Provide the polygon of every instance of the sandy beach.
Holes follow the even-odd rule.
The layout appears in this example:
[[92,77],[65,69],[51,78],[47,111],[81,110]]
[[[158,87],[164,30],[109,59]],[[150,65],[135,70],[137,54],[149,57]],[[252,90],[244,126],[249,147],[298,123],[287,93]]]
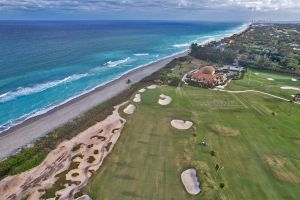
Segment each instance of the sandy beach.
[[170,62],[174,59],[180,57],[185,56],[189,53],[187,51],[166,58],[129,72],[118,79],[108,83],[108,84],[101,86],[90,92],[80,96],[62,105],[57,107],[42,115],[37,116],[26,121],[2,133],[0,137],[0,160],[15,153],[20,148],[32,143],[32,142],[59,127],[65,124],[69,121],[81,115],[96,106],[108,100],[124,91],[130,87],[130,85],[126,84],[127,79],[130,79],[132,83],[136,83],[160,69]]

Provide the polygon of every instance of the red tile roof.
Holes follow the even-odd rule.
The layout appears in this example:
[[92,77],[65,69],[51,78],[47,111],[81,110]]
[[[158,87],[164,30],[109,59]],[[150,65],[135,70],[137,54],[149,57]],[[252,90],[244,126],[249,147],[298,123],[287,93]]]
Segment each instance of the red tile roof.
[[216,77],[216,75],[212,74],[205,74],[201,72],[200,71],[200,70],[192,74],[192,78],[195,79],[215,79]]
[[198,69],[198,70],[191,73],[189,73],[189,76],[193,79],[202,79],[204,81],[211,81],[216,79],[216,75],[214,74],[215,72],[215,68],[212,66],[204,66],[206,67],[202,67]]
[[211,66],[207,66],[199,68],[199,70],[197,70],[201,73],[206,74],[214,74],[215,72],[215,67]]

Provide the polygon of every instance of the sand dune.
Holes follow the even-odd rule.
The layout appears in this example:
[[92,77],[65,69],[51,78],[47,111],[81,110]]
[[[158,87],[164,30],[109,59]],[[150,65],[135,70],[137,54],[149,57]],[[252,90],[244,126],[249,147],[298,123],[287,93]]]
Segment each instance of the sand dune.
[[[93,172],[99,169],[103,161],[110,152],[120,136],[121,132],[126,120],[121,117],[117,111],[121,105],[116,107],[112,114],[102,121],[82,132],[70,140],[63,142],[54,150],[50,152],[44,162],[38,166],[28,171],[18,175],[5,178],[0,183],[0,189],[1,199],[8,199],[8,197],[15,197],[11,199],[21,199],[24,197],[28,196],[28,199],[33,200],[40,199],[43,194],[43,190],[50,188],[59,179],[55,176],[66,170],[66,180],[73,184],[67,184],[65,188],[56,192],[56,196],[60,195],[60,199],[73,199],[74,194],[86,185]],[[77,162],[77,168],[69,170],[70,166],[76,164]]]

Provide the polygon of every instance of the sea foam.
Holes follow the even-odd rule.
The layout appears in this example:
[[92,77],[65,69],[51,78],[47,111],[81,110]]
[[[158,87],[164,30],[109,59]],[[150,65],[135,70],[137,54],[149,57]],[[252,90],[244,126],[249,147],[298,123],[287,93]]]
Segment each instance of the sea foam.
[[127,63],[132,60],[130,57],[127,57],[127,58],[115,61],[109,61],[105,64],[109,67],[116,67],[121,65]]
[[138,53],[134,54],[134,56],[148,56],[150,54],[148,53]]
[[179,48],[188,47],[191,45],[188,43],[182,43],[180,44],[174,44],[173,47]]
[[29,87],[20,87],[15,90],[11,91],[8,92],[0,95],[0,103],[12,100],[18,97],[29,95],[35,93],[41,92],[45,90],[59,85],[62,84],[74,81],[82,78],[88,76],[87,72],[83,74],[75,74],[67,77],[63,79],[34,85],[35,86]]

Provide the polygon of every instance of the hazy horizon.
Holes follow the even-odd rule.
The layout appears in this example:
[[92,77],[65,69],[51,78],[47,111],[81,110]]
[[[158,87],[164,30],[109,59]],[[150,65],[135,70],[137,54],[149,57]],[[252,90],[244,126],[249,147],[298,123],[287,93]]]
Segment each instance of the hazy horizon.
[[200,1],[194,0],[158,0],[150,2],[141,0],[124,0],[120,1],[116,0],[29,0],[0,0],[0,20],[156,20],[179,21],[187,21],[240,22],[258,20],[280,22],[292,21],[290,22],[300,21],[300,0],[207,0]]

